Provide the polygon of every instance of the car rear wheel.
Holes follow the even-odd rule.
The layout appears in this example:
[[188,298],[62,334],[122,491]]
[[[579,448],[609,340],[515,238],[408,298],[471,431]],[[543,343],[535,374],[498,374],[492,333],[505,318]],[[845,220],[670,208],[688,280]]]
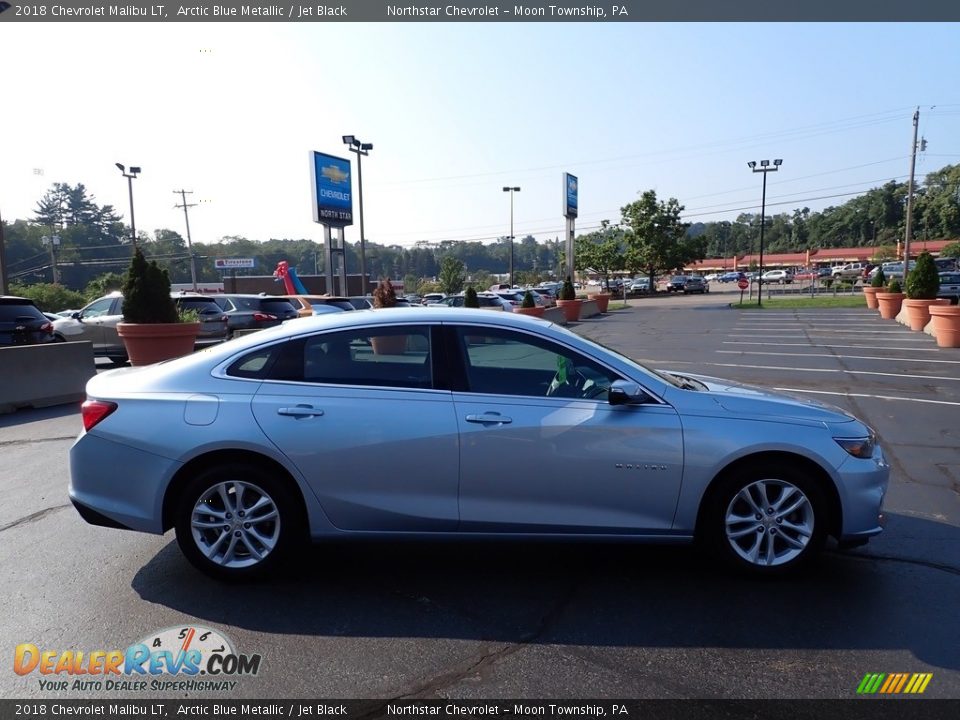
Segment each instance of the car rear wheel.
[[203,572],[218,579],[232,581],[259,577],[275,570],[290,553],[300,533],[296,504],[286,486],[259,468],[239,465],[226,465],[205,470],[187,484],[180,497],[175,524],[178,544],[189,561]]
[[736,471],[723,481],[709,501],[706,518],[705,536],[711,549],[725,562],[736,569],[757,575],[779,575],[793,570],[809,562],[822,548],[826,534],[826,503],[822,492],[814,480],[791,467],[779,465],[750,466]]

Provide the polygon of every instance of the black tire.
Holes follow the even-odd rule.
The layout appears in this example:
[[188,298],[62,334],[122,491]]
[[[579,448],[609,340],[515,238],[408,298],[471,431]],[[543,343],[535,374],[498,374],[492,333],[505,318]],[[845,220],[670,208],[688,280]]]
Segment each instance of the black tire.
[[118,367],[126,365],[129,361],[128,357],[108,356],[107,358],[112,365]]
[[[189,481],[183,489],[177,502],[175,525],[177,540],[181,550],[191,564],[209,576],[226,581],[246,581],[266,576],[278,570],[291,556],[304,534],[299,506],[287,484],[254,465],[227,464],[205,470]],[[224,526],[198,529],[195,537],[193,528],[194,509],[202,504],[212,513],[198,516],[197,520],[212,523],[224,522]],[[221,499],[218,488],[225,488],[229,498],[235,503],[240,486],[240,503],[234,515]],[[247,516],[249,523],[241,518],[247,510],[261,514],[265,508],[269,514],[260,520],[254,515]],[[227,554],[219,552],[234,547],[234,560],[228,561]],[[201,544],[208,548],[214,548],[212,559],[201,550]],[[269,519],[271,506],[276,512],[276,520]],[[255,510],[264,498],[267,503],[259,510]],[[267,538],[267,542],[260,543],[259,538]],[[256,552],[262,553],[262,558],[257,559]]]
[[[824,493],[816,479],[792,467],[777,463],[764,463],[734,469],[722,478],[705,499],[704,513],[701,517],[700,539],[708,550],[734,570],[756,576],[779,576],[796,570],[810,562],[821,550],[825,542],[829,520],[827,516],[828,508]],[[780,515],[770,512],[779,502],[783,502],[782,510],[787,510],[801,498],[795,493],[801,493],[807,502],[797,509]],[[766,483],[768,505],[761,516],[756,510],[760,496],[759,483]],[[727,533],[727,516],[744,518],[743,522],[731,522],[731,533],[746,533],[732,540]],[[755,542],[759,543],[759,555],[754,560],[748,559]],[[748,490],[756,506],[750,507],[741,492]],[[806,541],[794,527],[804,527],[809,530]],[[801,549],[795,543],[803,544]]]

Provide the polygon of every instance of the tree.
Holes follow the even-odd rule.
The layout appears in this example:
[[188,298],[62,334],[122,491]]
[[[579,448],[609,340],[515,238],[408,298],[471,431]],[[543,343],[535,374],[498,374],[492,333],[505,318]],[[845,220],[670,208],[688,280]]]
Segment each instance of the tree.
[[613,272],[624,268],[623,233],[619,227],[611,226],[608,220],[603,220],[599,231],[576,237],[574,257],[575,268],[580,271],[593,270],[604,278],[606,288],[609,290],[609,276]]
[[442,259],[438,279],[441,287],[441,291],[447,294],[456,294],[462,290],[465,282],[465,268],[463,262],[452,256],[448,255]]
[[941,253],[941,257],[945,257],[960,258],[960,242],[952,242],[944,247]]
[[688,263],[702,259],[705,255],[705,242],[703,237],[689,238],[686,233],[688,225],[679,218],[684,208],[674,197],[665,202],[657,200],[655,191],[649,190],[641,194],[641,199],[621,208],[622,223],[630,228],[631,232],[626,238],[628,242],[626,253],[629,257],[626,264],[643,267],[649,276],[650,292],[654,292],[654,283],[658,274],[681,268]]

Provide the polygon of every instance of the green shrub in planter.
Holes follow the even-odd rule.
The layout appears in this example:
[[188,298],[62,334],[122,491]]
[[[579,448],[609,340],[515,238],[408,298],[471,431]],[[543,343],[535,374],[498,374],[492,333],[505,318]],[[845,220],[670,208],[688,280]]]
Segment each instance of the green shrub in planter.
[[887,293],[903,293],[902,287],[900,283],[897,279],[892,279],[887,288]]
[[479,308],[479,303],[477,293],[474,287],[471,286],[466,289],[464,296],[464,307],[473,308]]
[[936,298],[939,290],[939,276],[935,262],[930,253],[925,251],[919,255],[914,269],[909,272],[906,282],[906,294],[908,298],[932,300]]
[[567,276],[562,286],[559,299],[563,300],[565,301],[578,299],[570,276]]
[[147,262],[139,247],[136,247],[123,287],[123,298],[122,310],[124,322],[144,324],[173,323],[181,322],[175,301],[171,297],[171,285],[167,271],[159,267],[156,261]]
[[877,288],[881,288],[885,287],[886,283],[886,277],[881,267],[874,276],[871,282],[871,287]]
[[532,294],[528,289],[524,295],[521,305],[522,308],[532,308],[536,307],[536,303]]

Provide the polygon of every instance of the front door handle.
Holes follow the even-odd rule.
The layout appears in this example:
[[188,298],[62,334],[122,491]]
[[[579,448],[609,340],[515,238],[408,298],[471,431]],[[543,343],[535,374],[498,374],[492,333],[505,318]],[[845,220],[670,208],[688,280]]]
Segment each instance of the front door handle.
[[322,409],[315,408],[309,405],[302,404],[292,407],[282,407],[277,410],[277,415],[297,417],[305,417],[322,416],[324,413]]
[[467,422],[483,424],[508,424],[512,423],[512,419],[508,417],[500,415],[499,413],[490,412],[479,415],[472,414],[465,417]]

